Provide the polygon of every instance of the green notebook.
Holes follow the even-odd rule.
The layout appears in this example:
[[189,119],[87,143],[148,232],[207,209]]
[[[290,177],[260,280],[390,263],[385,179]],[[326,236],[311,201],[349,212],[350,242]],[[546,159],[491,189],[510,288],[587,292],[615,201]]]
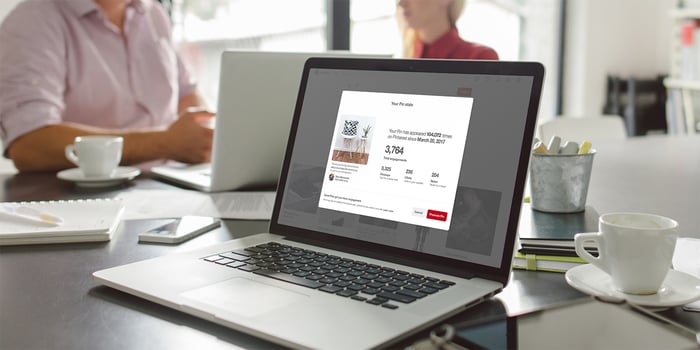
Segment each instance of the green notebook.
[[561,272],[565,272],[569,269],[579,265],[588,263],[580,257],[566,256],[538,255],[534,254],[524,254],[516,251],[513,258],[513,268],[518,269],[540,271]]

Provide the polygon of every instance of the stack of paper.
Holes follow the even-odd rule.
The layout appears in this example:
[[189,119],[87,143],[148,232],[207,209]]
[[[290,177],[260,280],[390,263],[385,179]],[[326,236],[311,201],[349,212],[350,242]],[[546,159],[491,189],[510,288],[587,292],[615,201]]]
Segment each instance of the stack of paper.
[[[519,245],[513,260],[513,267],[521,269],[564,272],[570,268],[587,262],[577,256],[574,246],[574,234],[585,232],[596,232],[598,228],[598,219],[599,215],[596,210],[589,206],[583,212],[575,213],[549,213],[541,212],[532,209],[530,204],[524,203],[521,210],[518,233],[519,237]],[[596,250],[591,247],[587,247],[592,251]]]
[[92,241],[105,241],[109,240],[121,221],[121,217],[125,207],[120,201],[111,199],[87,199],[83,200],[55,201],[45,201],[14,203],[0,203],[8,207],[28,208],[60,219],[58,224],[45,223],[29,220],[23,217],[11,215],[10,212],[0,213],[0,245],[10,245],[79,242]]

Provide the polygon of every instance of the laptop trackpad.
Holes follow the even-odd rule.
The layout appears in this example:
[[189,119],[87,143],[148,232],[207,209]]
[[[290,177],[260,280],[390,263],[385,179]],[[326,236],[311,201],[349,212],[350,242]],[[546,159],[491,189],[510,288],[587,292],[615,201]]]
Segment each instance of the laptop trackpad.
[[[297,292],[262,283],[251,280],[243,277],[238,277],[204,287],[191,290],[181,293],[182,296],[193,301],[197,304],[205,304],[225,312],[246,317],[253,317],[265,313],[305,300],[309,296]],[[221,314],[218,311],[214,314]]]

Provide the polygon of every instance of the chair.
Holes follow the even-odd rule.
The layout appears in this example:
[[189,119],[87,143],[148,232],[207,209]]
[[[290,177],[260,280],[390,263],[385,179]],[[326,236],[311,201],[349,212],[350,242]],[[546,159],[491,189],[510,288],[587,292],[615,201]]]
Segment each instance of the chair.
[[359,120],[345,120],[344,126],[341,135],[343,138],[343,144],[346,151],[349,152],[349,158],[352,159],[353,155],[353,144],[355,139],[358,135],[358,128]]
[[666,110],[666,102],[667,96],[666,89],[663,83],[664,76],[660,76],[650,79],[642,79],[631,77],[626,79],[609,75],[607,79],[607,92],[605,105],[603,109],[603,114],[616,114],[624,117],[628,136],[636,136],[645,135],[650,132],[667,133]]
[[574,141],[580,144],[584,139],[594,144],[601,142],[613,140],[624,140],[627,136],[624,119],[617,115],[599,115],[601,116],[583,117],[559,116],[552,120],[540,124],[539,129],[539,136],[541,140],[547,144],[553,135],[559,136],[563,143],[567,141]]

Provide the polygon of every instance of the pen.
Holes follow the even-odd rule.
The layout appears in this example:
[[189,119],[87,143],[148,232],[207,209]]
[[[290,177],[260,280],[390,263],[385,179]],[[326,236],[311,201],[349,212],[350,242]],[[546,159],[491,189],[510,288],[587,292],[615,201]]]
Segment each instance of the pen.
[[61,217],[29,207],[18,205],[4,204],[0,204],[0,212],[13,217],[20,218],[34,222],[39,223],[47,224],[57,226],[63,223],[63,219]]

